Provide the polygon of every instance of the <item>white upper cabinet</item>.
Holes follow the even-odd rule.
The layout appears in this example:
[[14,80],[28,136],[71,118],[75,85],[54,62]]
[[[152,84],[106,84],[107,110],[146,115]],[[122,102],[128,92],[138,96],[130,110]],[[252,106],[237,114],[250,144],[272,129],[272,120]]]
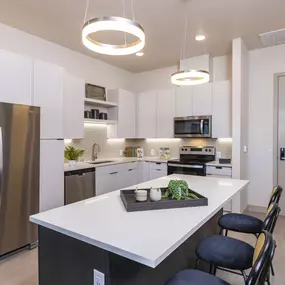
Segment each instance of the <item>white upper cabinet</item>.
[[173,120],[175,116],[175,94],[174,89],[166,89],[168,90],[163,90],[157,91],[157,137],[160,138],[171,138],[173,137],[174,129],[174,122]]
[[76,139],[84,137],[84,108],[85,86],[85,80],[75,77],[65,72],[64,77],[64,89],[63,112],[63,130],[65,139]]
[[231,116],[231,86],[229,81],[221,81],[212,83],[212,138],[227,138],[231,137],[231,121],[232,123]]
[[19,104],[32,105],[32,59],[24,56],[5,51],[6,50],[0,50],[0,102],[14,103]]
[[108,126],[108,138],[136,138],[136,95],[129,91],[121,89],[116,90],[112,90],[108,91],[108,99],[109,101],[118,103],[118,107],[110,108],[109,111],[109,120],[116,120],[118,124]]
[[157,105],[156,98],[157,100],[156,92],[144,92],[146,93],[141,93],[137,95],[137,138],[156,138],[156,134],[157,116],[156,112],[157,110]]
[[194,89],[190,86],[182,86],[176,88],[176,109],[175,116],[177,117],[181,117],[192,116],[193,114],[193,110],[192,89]]
[[39,61],[34,61],[34,95],[33,102],[35,106],[41,106],[41,139],[46,139],[63,138],[63,79],[64,73],[63,68],[55,65]]
[[211,97],[212,97],[211,92],[211,83],[206,83],[199,85],[193,86],[193,116],[197,116],[210,115],[212,114],[212,110]]

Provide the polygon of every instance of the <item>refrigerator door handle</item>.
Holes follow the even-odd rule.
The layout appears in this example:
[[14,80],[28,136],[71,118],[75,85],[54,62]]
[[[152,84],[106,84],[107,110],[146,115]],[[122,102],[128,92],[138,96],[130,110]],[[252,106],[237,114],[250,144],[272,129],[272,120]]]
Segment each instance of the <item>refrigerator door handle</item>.
[[0,126],[0,206],[1,204],[2,188],[3,171],[3,138],[2,129]]
[[285,148],[280,148],[280,160],[285,160]]

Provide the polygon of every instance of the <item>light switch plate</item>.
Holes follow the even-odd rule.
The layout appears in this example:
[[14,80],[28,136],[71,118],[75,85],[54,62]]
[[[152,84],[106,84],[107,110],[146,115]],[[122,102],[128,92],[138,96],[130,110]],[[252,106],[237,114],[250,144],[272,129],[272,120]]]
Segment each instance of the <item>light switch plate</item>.
[[123,156],[123,150],[120,150],[120,156]]
[[155,150],[153,149],[151,149],[151,156],[154,156],[155,154]]
[[221,158],[221,152],[216,152],[216,158],[217,160]]
[[94,285],[105,285],[105,277],[104,273],[103,273],[99,271],[94,269]]

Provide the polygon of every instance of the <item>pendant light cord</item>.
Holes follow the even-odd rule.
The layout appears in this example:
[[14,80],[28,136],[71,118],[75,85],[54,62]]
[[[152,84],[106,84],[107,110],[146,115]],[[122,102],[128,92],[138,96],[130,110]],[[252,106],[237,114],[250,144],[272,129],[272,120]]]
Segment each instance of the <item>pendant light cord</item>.
[[186,55],[187,43],[187,35],[188,19],[188,3],[186,3],[185,21],[184,36],[182,41],[181,54],[181,60],[185,59]]
[[[125,11],[125,2],[126,1],[122,0],[122,5],[123,13],[123,17],[126,18],[125,15],[126,14]],[[125,31],[124,36],[125,45],[127,45],[127,34]]]
[[87,0],[86,2],[86,6],[84,18],[84,21],[83,26],[86,22],[87,16],[89,5],[89,1],[91,0]]
[[134,8],[133,0],[131,0],[131,5],[132,11],[133,21],[135,21],[135,17]]

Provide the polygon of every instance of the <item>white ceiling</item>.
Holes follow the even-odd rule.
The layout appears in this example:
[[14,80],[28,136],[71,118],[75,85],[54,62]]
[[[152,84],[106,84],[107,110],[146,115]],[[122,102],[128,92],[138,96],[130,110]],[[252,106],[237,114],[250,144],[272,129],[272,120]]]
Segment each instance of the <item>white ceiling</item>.
[[[81,43],[81,29],[84,19],[86,0],[0,0],[0,22],[27,32],[69,48],[81,52],[132,72],[140,72],[174,65],[179,62],[185,17],[186,0],[133,0],[136,20],[144,27],[146,34],[146,45],[143,57],[137,57],[133,55],[116,57],[99,55],[88,51]],[[188,8],[189,18],[187,48],[186,57],[200,55],[206,52],[214,56],[224,55],[231,52],[231,40],[238,37],[243,37],[249,49],[253,49],[262,47],[258,34],[285,27],[284,15],[285,7],[285,0],[188,0]],[[122,16],[123,12],[122,4],[123,0],[90,0],[90,6],[88,12],[88,18],[106,15]],[[123,35],[117,36],[109,33],[99,37],[116,43],[118,39],[123,40]],[[208,39],[203,43],[194,41],[194,36],[198,33],[205,33]],[[126,13],[126,17],[132,17],[131,6],[131,0],[124,0]]]

